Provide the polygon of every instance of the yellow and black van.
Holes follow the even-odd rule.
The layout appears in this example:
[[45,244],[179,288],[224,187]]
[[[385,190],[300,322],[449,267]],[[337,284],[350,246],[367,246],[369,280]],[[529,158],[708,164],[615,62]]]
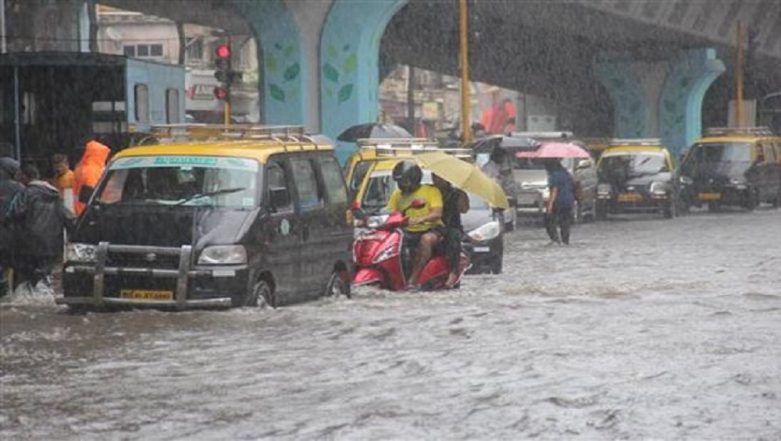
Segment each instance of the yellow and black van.
[[347,222],[348,199],[344,180],[331,143],[321,137],[306,135],[302,128],[178,126],[158,129],[159,144],[127,148],[112,158],[67,246],[63,277],[64,297],[57,300],[76,309],[117,306],[146,306],[185,309],[190,308],[268,305],[273,306],[306,300],[325,294],[349,294],[352,228]]
[[766,128],[717,128],[707,129],[704,137],[693,144],[685,157],[681,166],[680,179],[684,204],[699,206],[707,204],[710,210],[716,210],[725,205],[740,206],[752,211],[760,203],[765,202],[777,207],[781,202],[781,136],[775,136]]

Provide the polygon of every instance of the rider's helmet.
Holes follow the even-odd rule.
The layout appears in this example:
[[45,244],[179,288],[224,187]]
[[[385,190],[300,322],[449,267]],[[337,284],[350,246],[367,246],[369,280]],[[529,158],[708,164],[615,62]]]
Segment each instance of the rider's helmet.
[[400,190],[404,193],[410,193],[416,190],[420,186],[422,178],[422,171],[415,161],[409,160],[403,160],[395,165],[392,172],[392,178],[397,184]]

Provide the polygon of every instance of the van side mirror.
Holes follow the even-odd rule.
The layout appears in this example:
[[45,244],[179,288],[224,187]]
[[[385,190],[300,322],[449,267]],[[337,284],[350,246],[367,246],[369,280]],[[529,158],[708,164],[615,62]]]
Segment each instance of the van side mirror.
[[81,188],[78,195],[78,201],[81,203],[87,204],[95,190],[94,187],[84,185]]
[[275,187],[270,189],[270,203],[272,208],[275,209],[285,207],[287,207],[291,202],[290,194],[287,188],[283,187]]

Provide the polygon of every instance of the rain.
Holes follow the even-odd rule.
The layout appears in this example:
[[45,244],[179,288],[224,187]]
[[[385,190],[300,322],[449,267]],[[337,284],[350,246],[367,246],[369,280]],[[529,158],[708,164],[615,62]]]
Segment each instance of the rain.
[[[62,0],[0,1],[0,440],[500,439],[603,440],[626,439],[781,439],[781,5],[767,1],[702,1],[318,0]],[[463,190],[471,207],[460,218],[457,269],[451,263],[447,195]],[[442,190],[444,225],[424,219],[438,208],[419,188]],[[422,168],[420,182],[408,190],[408,175],[396,176],[399,163]],[[429,230],[439,238],[429,262],[417,262],[420,253]],[[404,220],[394,225],[393,198],[398,198]]]

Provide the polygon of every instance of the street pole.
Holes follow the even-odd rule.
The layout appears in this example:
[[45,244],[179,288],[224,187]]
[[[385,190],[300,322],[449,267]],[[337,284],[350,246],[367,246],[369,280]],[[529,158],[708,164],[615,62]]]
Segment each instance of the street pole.
[[736,85],[736,94],[735,117],[737,127],[744,127],[744,116],[743,101],[744,97],[743,84],[743,56],[743,28],[742,23],[739,19],[737,22],[737,55],[735,75]]
[[15,65],[13,69],[14,87],[14,125],[15,141],[16,159],[21,161],[21,135],[20,128],[21,124],[20,105],[20,95],[19,72],[19,67]]
[[[230,83],[232,79],[228,78],[226,83],[227,95],[226,99],[224,103],[224,126],[226,129],[230,127],[231,106],[232,92]],[[233,55],[231,37],[232,36],[228,35],[227,40],[230,51],[228,58],[228,68],[227,70],[229,76],[232,71],[232,59]]]
[[0,53],[6,53],[7,49],[6,42],[6,30],[5,7],[5,0],[0,0]]
[[461,76],[461,121],[463,136],[463,143],[470,143],[472,140],[471,121],[470,113],[471,107],[469,84],[469,69],[468,46],[468,19],[467,0],[459,0],[460,26],[460,54]]

